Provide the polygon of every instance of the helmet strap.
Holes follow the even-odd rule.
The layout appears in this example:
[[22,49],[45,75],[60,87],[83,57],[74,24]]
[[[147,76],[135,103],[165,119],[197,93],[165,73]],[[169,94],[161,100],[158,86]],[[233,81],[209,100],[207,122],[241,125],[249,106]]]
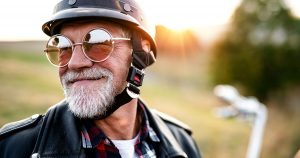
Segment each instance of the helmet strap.
[[136,98],[138,98],[140,93],[140,89],[139,88],[142,84],[144,77],[145,74],[144,71],[138,69],[133,66],[132,65],[129,69],[127,80],[127,85],[123,91],[115,97],[115,103],[113,104],[118,104],[116,105],[120,106],[127,103],[133,99]]
[[132,99],[137,98],[138,98],[140,93],[140,89],[137,87],[140,87],[142,84],[144,76],[144,71],[142,71],[138,69],[133,66],[132,65],[129,69],[127,80],[127,85],[123,91],[114,98],[115,102],[113,104],[107,111],[105,116],[100,117],[96,117],[93,119],[97,119],[97,120],[106,118],[107,117],[110,115],[120,107],[125,104],[131,101]]

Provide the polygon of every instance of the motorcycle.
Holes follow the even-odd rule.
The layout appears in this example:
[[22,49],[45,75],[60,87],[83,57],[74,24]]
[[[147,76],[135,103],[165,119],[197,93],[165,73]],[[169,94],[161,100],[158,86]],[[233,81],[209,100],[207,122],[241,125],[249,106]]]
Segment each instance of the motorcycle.
[[236,117],[244,119],[249,122],[253,125],[249,142],[247,152],[246,158],[260,158],[261,147],[264,131],[266,124],[268,115],[268,111],[266,106],[258,101],[255,97],[245,97],[240,95],[236,88],[232,86],[228,85],[217,85],[214,89],[214,94],[220,99],[225,102],[229,104],[228,106],[219,108],[216,111],[217,116],[224,118],[236,118]]

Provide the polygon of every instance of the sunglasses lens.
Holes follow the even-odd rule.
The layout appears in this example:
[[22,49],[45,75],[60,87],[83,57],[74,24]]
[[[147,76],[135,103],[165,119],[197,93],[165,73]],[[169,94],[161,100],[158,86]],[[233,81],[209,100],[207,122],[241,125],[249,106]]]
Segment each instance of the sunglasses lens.
[[112,38],[110,34],[104,30],[99,29],[95,29],[86,34],[86,35],[83,41],[83,47],[84,51],[88,58],[89,58],[93,61],[100,62],[106,60],[109,56],[112,51],[113,47],[113,43]]
[[51,37],[48,42],[46,48],[46,53],[48,58],[51,63],[57,66],[61,67],[67,65],[72,55],[72,46],[69,40],[65,37],[61,35],[57,35],[52,37]]
[[60,67],[66,66],[69,62],[72,56],[73,51],[72,47],[82,45],[83,52],[84,52],[86,57],[92,61],[96,62],[100,62],[106,60],[110,55],[113,49],[113,41],[112,37],[108,31],[101,29],[94,29],[87,33],[84,38],[82,42],[83,43],[78,43],[72,44],[72,42],[66,37],[62,35],[55,35],[50,38],[46,46],[46,50],[45,50],[47,57],[52,64],[57,66]]

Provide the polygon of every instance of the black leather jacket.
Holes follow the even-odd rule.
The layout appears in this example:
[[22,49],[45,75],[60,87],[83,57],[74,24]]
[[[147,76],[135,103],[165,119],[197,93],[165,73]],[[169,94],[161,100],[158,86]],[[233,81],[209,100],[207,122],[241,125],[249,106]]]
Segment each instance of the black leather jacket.
[[[8,124],[4,126],[0,129],[0,158],[46,157],[65,157],[72,158],[85,157],[84,151],[82,148],[81,137],[79,133],[78,121],[68,109],[66,101],[63,101],[49,109],[45,115],[34,115],[30,118],[20,121]],[[171,117],[153,110],[150,110],[145,106],[147,114],[149,118],[150,125],[157,134],[161,142],[157,148],[156,146],[156,153],[158,158],[185,157],[196,158],[201,157],[198,149],[191,135],[191,130],[185,125]]]

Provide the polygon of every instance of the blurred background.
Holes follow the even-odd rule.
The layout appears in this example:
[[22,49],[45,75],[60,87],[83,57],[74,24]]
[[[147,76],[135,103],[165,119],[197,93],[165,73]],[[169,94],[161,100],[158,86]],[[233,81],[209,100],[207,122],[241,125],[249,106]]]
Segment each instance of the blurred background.
[[[238,158],[245,157],[252,127],[250,123],[239,119],[220,119],[214,112],[216,108],[224,107],[225,103],[221,102],[213,93],[213,88],[219,84],[229,84],[235,86],[243,96],[255,96],[268,107],[269,115],[264,135],[261,153],[261,158],[280,158],[293,157],[300,148],[300,27],[300,0],[232,0],[228,1],[212,0],[163,0],[141,0],[141,4],[148,14],[148,18],[156,25],[156,39],[159,51],[157,62],[148,69],[141,96],[150,106],[173,116],[186,123],[194,129],[193,135],[204,157],[209,158]],[[12,1],[2,2],[0,8],[0,80],[1,84],[0,93],[0,127],[6,123],[19,120],[37,113],[43,113],[52,105],[64,98],[58,78],[57,69],[49,64],[43,52],[44,46],[48,37],[42,33],[41,26],[51,15],[53,6],[57,1],[46,2],[42,1],[27,0],[27,1]]]

